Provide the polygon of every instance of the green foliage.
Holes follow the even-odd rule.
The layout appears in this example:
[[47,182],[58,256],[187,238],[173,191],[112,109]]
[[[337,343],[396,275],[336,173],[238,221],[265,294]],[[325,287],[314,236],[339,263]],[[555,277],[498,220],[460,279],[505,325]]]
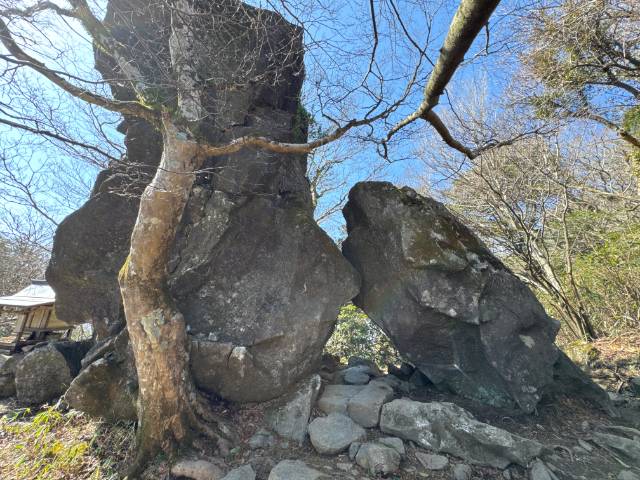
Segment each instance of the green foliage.
[[586,367],[592,364],[599,359],[600,353],[592,343],[581,340],[576,340],[563,346],[563,350],[571,359],[575,363],[583,367]]
[[62,411],[55,405],[38,412],[33,412],[29,409],[20,409],[9,413],[0,418],[0,436],[2,447],[0,451],[0,478],[20,480],[56,480],[69,479],[114,480],[121,477],[116,473],[132,453],[133,429],[130,425],[118,425],[108,426],[89,419],[76,410]]
[[640,106],[635,106],[627,110],[624,115],[622,124],[623,128],[634,136],[640,134]]
[[342,362],[346,362],[349,357],[356,356],[374,361],[378,366],[382,368],[391,363],[400,363],[399,355],[384,332],[371,321],[365,313],[352,304],[348,304],[341,309],[334,332],[325,348],[326,353],[338,356]]
[[603,242],[589,251],[577,256],[574,262],[575,275],[587,309],[599,330],[612,334],[637,329],[640,325],[640,222],[626,226],[623,230],[606,233]]
[[638,102],[628,93],[638,90],[638,69],[633,60],[640,53],[639,17],[635,12],[633,0],[590,2],[575,0],[561,0],[555,3],[531,9],[525,17],[523,30],[528,46],[521,56],[527,72],[536,83],[538,88],[530,88],[529,103],[540,118],[556,117],[590,119],[604,124],[608,127],[622,124],[626,108]]
[[315,123],[315,121],[310,113],[309,113],[299,100],[296,114],[293,119],[293,126],[292,126],[294,142],[299,143],[303,143],[307,141],[309,130]]
[[55,478],[62,473],[72,478],[82,464],[82,459],[89,447],[89,443],[81,439],[76,439],[67,442],[51,434],[73,420],[71,416],[63,414],[54,407],[50,407],[29,419],[30,410],[26,409],[11,416],[0,419],[0,432],[17,437],[21,440],[13,445],[16,453],[14,467],[14,472],[17,478],[40,480]]

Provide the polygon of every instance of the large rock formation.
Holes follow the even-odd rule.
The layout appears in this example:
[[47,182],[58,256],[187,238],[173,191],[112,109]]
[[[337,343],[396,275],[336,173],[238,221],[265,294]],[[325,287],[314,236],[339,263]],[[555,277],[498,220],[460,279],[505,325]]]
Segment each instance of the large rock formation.
[[508,407],[518,406],[527,413],[533,410],[553,378],[553,366],[559,354],[554,341],[560,324],[548,316],[531,291],[497,259],[488,250],[483,244],[440,203],[421,196],[409,188],[399,189],[388,183],[367,182],[357,184],[351,191],[344,211],[349,235],[343,246],[343,252],[360,273],[363,281],[361,292],[354,300],[389,336],[401,353],[435,383],[445,386],[457,393],[495,406]]
[[[169,266],[171,291],[186,319],[192,342],[192,370],[199,387],[235,401],[261,401],[276,397],[317,368],[324,344],[331,333],[340,306],[357,293],[357,274],[313,219],[304,156],[288,156],[247,149],[236,154],[209,159],[197,179],[182,221]],[[205,104],[210,115],[203,123],[203,133],[211,143],[220,143],[245,135],[261,135],[280,141],[298,141],[306,139],[305,116],[300,114],[299,97],[303,75],[301,33],[277,14],[228,2],[213,3],[217,23],[199,36],[205,61],[200,65],[202,78],[211,79],[205,88]],[[121,128],[126,134],[127,157],[99,176],[91,198],[83,207],[65,220],[57,231],[47,277],[57,294],[56,310],[60,318],[77,324],[91,319],[102,339],[114,333],[123,325],[117,275],[127,255],[129,238],[136,217],[139,193],[159,159],[162,147],[159,135],[145,121],[126,119]],[[136,62],[162,84],[163,52],[168,51],[168,18],[148,0],[109,0],[105,22],[124,44],[137,43]],[[103,366],[90,373],[100,379],[128,369]],[[129,99],[132,93],[115,84],[113,90],[116,98]],[[98,55],[98,67],[107,76],[114,67]],[[83,372],[77,382],[78,388],[91,389],[91,382],[82,382]]]

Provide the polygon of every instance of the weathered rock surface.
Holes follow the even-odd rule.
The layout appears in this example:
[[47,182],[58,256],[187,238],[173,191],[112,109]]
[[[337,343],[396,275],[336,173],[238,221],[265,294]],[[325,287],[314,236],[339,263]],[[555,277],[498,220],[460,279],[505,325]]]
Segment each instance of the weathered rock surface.
[[177,477],[186,477],[195,480],[220,480],[223,476],[222,470],[216,465],[205,460],[182,460],[175,464],[171,469],[171,474]]
[[529,480],[558,480],[558,478],[548,466],[541,460],[537,459],[530,466],[528,474]]
[[385,445],[394,449],[403,457],[406,453],[403,441],[399,438],[395,437],[384,437],[377,439],[378,443]]
[[28,353],[17,365],[15,372],[16,395],[19,402],[28,405],[38,405],[58,398],[64,393],[80,369],[81,360],[91,346],[91,342],[53,342],[37,348]]
[[411,377],[415,370],[413,366],[403,361],[400,366],[392,365],[388,365],[387,369],[389,374],[393,375],[399,379],[404,381],[408,381]]
[[417,459],[424,468],[428,470],[441,470],[448,466],[449,462],[448,458],[442,455],[430,454],[422,452],[416,452],[415,454]]
[[0,368],[0,398],[4,398],[12,396],[16,394],[15,375],[18,363],[25,357],[23,353],[18,353],[5,358]]
[[617,477],[617,480],[640,480],[640,475],[637,474],[629,470],[622,470]]
[[562,351],[561,350],[554,365],[553,376],[553,381],[545,390],[545,394],[551,396],[568,395],[580,398],[602,409],[609,414],[616,417],[618,413],[611,400],[607,392],[598,385]]
[[640,468],[640,431],[629,427],[609,426],[611,427],[599,427],[597,431],[593,432],[592,438],[595,443],[613,454],[626,464]]
[[321,387],[321,378],[317,375],[313,375],[311,378],[301,382],[293,392],[277,402],[280,404],[270,407],[265,413],[265,422],[277,433],[283,437],[297,442],[302,443],[306,437],[311,410],[316,400]]
[[385,331],[402,354],[434,383],[444,385],[457,393],[492,405],[505,407],[518,406],[528,413],[535,408],[545,387],[551,383],[554,363],[559,353],[553,342],[560,324],[548,316],[531,291],[514,275],[462,224],[441,204],[408,188],[398,189],[389,183],[363,182],[353,187],[344,210],[349,235],[343,246],[343,253],[362,275],[362,289],[353,302],[361,308]]
[[531,460],[543,452],[543,446],[537,442],[514,435],[506,431],[475,420],[469,412],[451,403],[424,403],[403,399],[393,401],[383,406],[381,415],[380,426],[382,431],[416,443],[424,448],[457,456],[471,463],[505,469],[512,462],[526,467]]
[[473,474],[472,470],[470,466],[465,464],[458,464],[453,467],[453,471],[452,475],[454,480],[471,480]]
[[16,395],[19,403],[29,405],[38,405],[54,399],[62,395],[70,384],[73,378],[70,369],[61,353],[51,347],[37,349],[30,353],[18,364],[15,375]]
[[297,460],[283,460],[273,468],[269,475],[268,480],[312,480],[329,479],[330,477],[317,470],[307,466],[304,462]]
[[128,342],[128,334],[125,330],[118,335],[107,340],[88,353],[84,361],[86,365],[72,382],[65,394],[65,400],[71,406],[90,415],[114,422],[119,420],[132,421],[137,419],[136,401],[137,397],[137,382],[133,354]]
[[362,390],[349,400],[347,407],[348,415],[358,424],[366,428],[371,428],[378,425],[380,417],[380,411],[383,405],[393,399],[394,395],[393,389],[387,385],[382,383],[372,383],[365,386]]
[[372,475],[376,475],[380,474],[385,475],[396,472],[399,468],[401,458],[399,453],[395,449],[376,442],[369,442],[360,446],[355,458],[357,464],[366,470]]
[[338,413],[333,413],[325,417],[319,417],[313,420],[309,426],[309,432],[310,440],[313,446],[319,453],[329,455],[336,454],[348,449],[350,445],[354,442],[362,441],[366,436],[365,430],[348,417]]
[[318,408],[327,414],[334,413],[348,414],[347,409],[349,401],[352,398],[364,389],[364,386],[360,385],[326,385],[317,403]]
[[[199,387],[233,401],[267,401],[285,393],[297,382],[318,370],[323,347],[331,332],[340,306],[357,293],[358,276],[330,239],[315,223],[306,174],[306,157],[246,149],[232,155],[209,159],[197,179],[185,211],[169,265],[171,292],[187,322],[192,341],[192,372]],[[47,277],[57,295],[59,318],[77,324],[91,319],[103,339],[123,325],[117,275],[125,259],[141,191],[161,156],[161,138],[147,123],[127,118],[121,128],[126,134],[127,158],[100,175],[91,197],[83,207],[65,220],[57,231]],[[298,141],[306,139],[306,127],[298,115],[303,63],[299,32],[275,13],[248,7],[221,13],[230,23],[223,29],[230,37],[201,36],[210,55],[201,75],[217,80],[206,92],[208,105],[218,105],[223,97],[225,105],[203,127],[203,135],[216,144],[245,135],[261,135],[281,141]],[[158,45],[169,44],[162,25],[169,20],[158,9],[147,7],[131,14],[129,0],[109,0],[105,21],[124,44],[149,35]],[[145,69],[161,76],[162,56],[139,58]],[[114,96],[127,100],[132,93],[114,85]],[[120,10],[137,31],[116,22]],[[227,54],[238,51],[255,54],[248,69],[243,55]],[[98,66],[108,76],[111,66],[98,56]],[[261,29],[245,28],[259,14]],[[230,41],[232,48],[216,48],[215,41]],[[272,72],[272,64],[287,66]],[[228,2],[218,2],[219,8],[225,9]]]
[[404,386],[402,385],[408,383],[402,381],[393,375],[389,374],[372,379],[369,384],[371,385],[380,384],[386,385],[395,390],[400,389]]
[[264,429],[260,429],[250,438],[248,442],[251,449],[268,448],[275,444],[275,440],[274,435],[270,432]]
[[371,377],[369,375],[363,368],[357,367],[352,367],[344,370],[341,375],[345,384],[352,385],[365,385],[369,382]]
[[234,469],[225,475],[221,480],[255,480],[256,474],[251,465],[244,465],[240,467],[235,469]]
[[633,395],[640,396],[640,377],[634,377],[629,380],[629,386],[630,390]]

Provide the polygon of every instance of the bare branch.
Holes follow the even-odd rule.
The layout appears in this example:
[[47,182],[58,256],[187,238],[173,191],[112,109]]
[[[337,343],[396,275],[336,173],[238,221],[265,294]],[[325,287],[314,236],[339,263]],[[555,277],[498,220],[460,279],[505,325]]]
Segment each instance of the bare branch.
[[433,70],[425,87],[422,102],[414,112],[395,125],[389,132],[386,141],[390,140],[392,136],[403,128],[420,118],[426,119],[427,114],[438,104],[440,96],[458,68],[481,29],[485,26],[500,0],[462,0],[451,23],[448,33]]
[[158,115],[155,111],[136,102],[112,100],[78,87],[72,84],[48,68],[41,62],[29,55],[15,42],[4,20],[0,17],[0,40],[11,55],[45,77],[53,83],[68,93],[84,101],[107,109],[111,111],[143,118],[154,124],[158,124]]
[[31,127],[27,125],[14,122],[0,117],[0,123],[11,127],[29,132],[34,134],[43,136],[92,151],[101,155],[112,161],[117,161],[118,159],[114,157],[104,150],[96,146],[81,142],[45,129]]

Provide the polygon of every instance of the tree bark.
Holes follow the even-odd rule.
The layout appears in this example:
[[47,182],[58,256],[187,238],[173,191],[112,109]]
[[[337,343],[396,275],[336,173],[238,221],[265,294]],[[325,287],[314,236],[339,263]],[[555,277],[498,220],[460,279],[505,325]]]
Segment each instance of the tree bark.
[[[132,233],[130,254],[119,276],[128,330],[135,359],[139,385],[138,404],[138,457],[131,472],[135,475],[157,451],[173,452],[177,445],[188,444],[207,425],[201,417],[196,390],[189,368],[189,346],[184,317],[176,307],[167,287],[167,260],[191,190],[195,175],[203,160],[198,143],[187,138],[166,115],[163,121],[163,151],[161,161],[155,176],[142,195],[137,219]],[[224,435],[214,430],[205,432],[215,436],[224,443]]]

